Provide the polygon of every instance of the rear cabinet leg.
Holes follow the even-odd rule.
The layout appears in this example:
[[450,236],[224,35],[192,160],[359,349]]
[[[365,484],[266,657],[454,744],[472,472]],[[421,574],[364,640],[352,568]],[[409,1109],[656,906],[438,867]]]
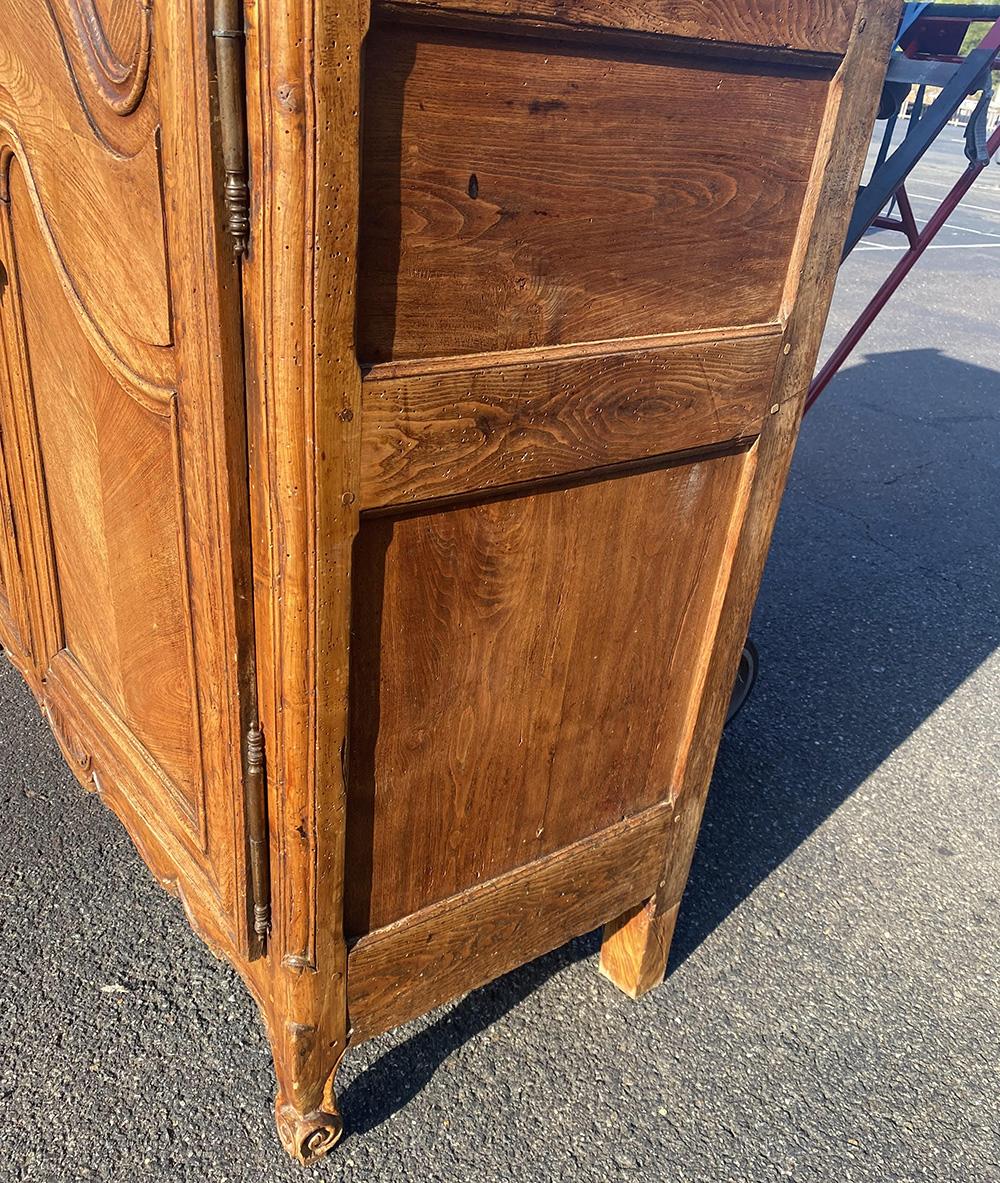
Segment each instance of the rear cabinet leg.
[[[663,982],[680,905],[695,851],[711,770],[710,765],[698,778],[697,789],[676,802],[664,852],[664,871],[655,895],[606,925],[601,946],[600,971],[631,998],[639,998]],[[714,709],[721,730],[721,697]]]
[[680,902],[661,906],[658,897],[654,897],[605,925],[600,956],[600,972],[632,998],[638,998],[661,983],[664,979]]

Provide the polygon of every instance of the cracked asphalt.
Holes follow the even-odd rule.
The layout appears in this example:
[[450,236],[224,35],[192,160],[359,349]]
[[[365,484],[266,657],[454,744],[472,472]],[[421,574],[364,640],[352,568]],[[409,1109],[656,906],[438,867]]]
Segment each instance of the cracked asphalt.
[[[753,698],[724,740],[693,874],[680,918],[668,983],[637,1005],[597,977],[593,934],[349,1056],[339,1079],[349,1136],[327,1162],[304,1172],[285,1159],[273,1132],[271,1062],[252,1004],[234,975],[190,934],[177,904],[154,885],[118,824],[66,771],[32,701],[5,662],[0,669],[0,1029],[0,1182],[81,1180],[216,1183],[267,1180],[659,1181],[757,1183],[773,1180],[995,1183],[1000,1177],[1000,956],[998,952],[1000,728],[1000,378],[1000,179],[991,168],[948,230],[806,423],[753,628],[763,674]],[[835,341],[898,253],[878,234],[844,268],[828,338]],[[920,171],[918,215],[961,161],[951,132]]]

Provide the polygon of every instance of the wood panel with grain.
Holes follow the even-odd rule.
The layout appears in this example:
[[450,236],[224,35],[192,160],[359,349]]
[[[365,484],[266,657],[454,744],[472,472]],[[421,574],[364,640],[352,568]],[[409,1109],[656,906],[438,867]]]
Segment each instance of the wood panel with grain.
[[669,797],[698,656],[714,623],[714,592],[728,537],[744,510],[742,490],[753,468],[753,453],[746,450],[708,460],[403,518],[377,518],[364,522],[356,545],[348,825],[347,932],[356,937],[595,832]]
[[28,613],[35,650],[36,689],[74,772],[87,787],[100,787],[143,852],[156,849],[156,875],[184,894],[190,919],[252,980],[245,958],[253,956],[245,859],[242,740],[252,638],[246,611],[248,568],[245,419],[235,263],[214,208],[222,190],[211,110],[210,40],[201,3],[166,6],[122,0],[75,0],[35,6],[0,0],[0,262],[7,278],[2,297],[7,371],[18,462],[12,494],[25,548]]
[[393,363],[370,370],[362,389],[362,509],[368,509],[457,495],[748,439],[758,433],[765,415],[780,343],[780,329],[766,325],[750,334],[726,333],[684,343],[661,338],[643,342],[620,342],[448,360],[436,368],[425,363]]
[[[10,315],[9,274],[0,261],[0,644],[8,651],[20,670],[26,671],[34,667],[26,607],[27,583],[24,576],[21,554],[24,542],[20,535],[22,527],[15,517],[14,491],[9,470],[20,462],[15,426],[10,354],[15,347],[7,343],[11,336]],[[0,260],[3,256],[3,210],[0,208]]]
[[151,64],[152,24],[149,11],[137,13],[134,0],[115,0],[104,7],[126,62],[95,54],[91,41],[105,25],[100,13],[88,22],[80,15],[93,8],[93,0],[31,5],[19,0],[0,0],[0,130],[17,138],[36,212],[74,301],[119,357],[140,373],[160,382],[169,380],[172,368],[173,326],[165,222],[159,79]]
[[544,32],[577,34],[584,30],[590,35],[621,31],[718,42],[738,50],[748,46],[798,50],[818,54],[841,54],[846,49],[858,0],[759,0],[753,4],[742,0],[657,0],[648,3],[614,0],[376,0],[376,12],[403,19],[438,19],[454,21],[489,18],[505,25],[536,26]]
[[16,454],[11,446],[13,439],[10,429],[9,402],[9,386],[3,345],[2,326],[0,324],[0,646],[5,647],[20,670],[29,670],[34,664],[25,602],[27,587],[22,567],[18,527],[15,522],[13,496],[8,470],[8,456],[15,460]]
[[670,825],[671,805],[662,803],[533,862],[423,910],[358,941],[349,955],[349,1001],[353,1042],[359,1042],[408,1021],[535,958],[602,923],[637,891],[650,890],[657,880],[659,857]]
[[0,146],[0,328],[0,412],[6,440],[5,465],[11,522],[7,545],[11,554],[12,594],[21,603],[17,630],[24,644],[8,643],[8,651],[37,697],[41,699],[48,655],[60,647],[54,553],[45,494],[34,402],[28,395],[30,388],[30,365],[26,349],[22,300],[16,270],[6,163]]
[[60,630],[66,644],[110,706],[163,768],[189,808],[192,823],[201,829],[200,743],[193,698],[193,663],[179,480],[175,399],[170,393],[138,390],[110,374],[85,337],[66,302],[33,213],[21,172],[14,168],[10,184],[15,260],[23,296],[25,333],[55,547],[61,607]]
[[373,31],[367,48],[358,348],[365,364],[636,337],[763,323],[776,319],[810,172],[828,84],[822,77],[687,57],[652,56],[408,27],[388,27]]

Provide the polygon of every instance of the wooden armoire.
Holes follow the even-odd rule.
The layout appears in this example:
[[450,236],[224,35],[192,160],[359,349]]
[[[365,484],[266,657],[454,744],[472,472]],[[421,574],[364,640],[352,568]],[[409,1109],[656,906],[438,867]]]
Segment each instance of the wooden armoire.
[[344,1051],[603,923],[602,972],[633,996],[661,981],[727,705],[812,372],[899,6],[894,0],[646,0],[0,0],[0,641],[38,699],[72,770],[117,813],[156,876],[181,898],[192,925],[242,976],[260,1004],[275,1057],[278,1129],[289,1152],[308,1162],[340,1135],[333,1076]]

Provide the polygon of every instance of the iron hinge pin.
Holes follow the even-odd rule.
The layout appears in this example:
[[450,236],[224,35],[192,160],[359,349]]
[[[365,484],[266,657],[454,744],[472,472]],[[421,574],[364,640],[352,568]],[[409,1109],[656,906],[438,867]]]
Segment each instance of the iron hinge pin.
[[225,225],[237,257],[243,257],[249,249],[250,223],[250,202],[245,89],[246,85],[244,52],[245,36],[243,25],[242,0],[216,0],[214,11],[215,18],[213,34],[216,44],[216,59],[222,155],[225,176],[223,197],[225,212]]

